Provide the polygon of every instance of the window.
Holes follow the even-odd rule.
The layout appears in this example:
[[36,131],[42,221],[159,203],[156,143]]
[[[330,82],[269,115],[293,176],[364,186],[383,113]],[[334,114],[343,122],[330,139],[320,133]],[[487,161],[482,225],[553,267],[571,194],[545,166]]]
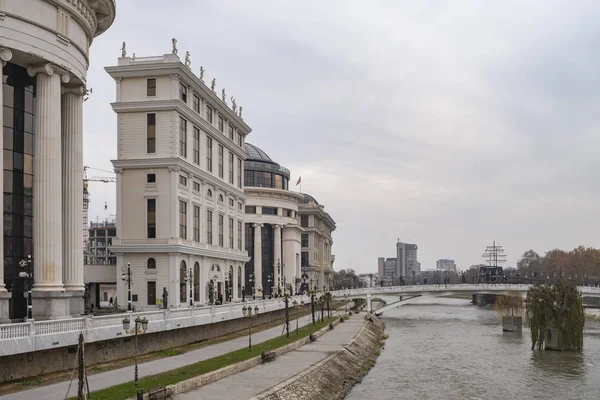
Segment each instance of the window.
[[308,227],[308,216],[306,215],[302,215],[301,218],[301,227]]
[[180,303],[184,303],[184,305],[187,301],[187,270],[185,261],[182,260],[180,266]]
[[200,207],[194,205],[193,208],[193,240],[196,242],[200,242]]
[[243,222],[239,221],[237,223],[237,236],[238,250],[242,250],[242,223]]
[[153,258],[149,258],[147,261],[147,268],[150,269],[156,269],[156,260]]
[[219,143],[218,150],[218,174],[220,178],[223,178],[224,174],[223,167],[224,159],[224,153],[223,155],[224,150],[222,145],[220,144]]
[[229,136],[230,140],[234,141],[234,128],[230,123],[228,127],[229,129]]
[[193,95],[193,108],[195,112],[200,113],[200,100],[198,96],[197,95]]
[[219,246],[223,247],[224,245],[224,239],[223,235],[224,225],[224,216],[221,214],[219,214],[218,224],[219,234],[218,232],[219,237],[219,241],[218,242]]
[[293,211],[291,210],[286,210],[286,213],[287,217],[292,218],[293,218]]
[[182,175],[180,175],[179,178],[179,184],[183,186],[187,186],[187,177],[186,177]]
[[200,161],[200,130],[196,127],[194,125],[193,132],[193,162],[198,165],[199,165]]
[[179,91],[180,95],[180,98],[183,102],[187,103],[187,92],[188,90],[186,86],[182,83],[180,83],[180,87]]
[[147,284],[147,304],[150,305],[156,305],[156,282],[154,281],[148,281]]
[[242,204],[240,201],[238,204],[238,210],[240,210],[241,212],[242,208]]
[[213,168],[212,161],[212,138],[208,136],[207,137],[207,170],[210,172],[212,172]]
[[240,188],[242,188],[242,161],[238,156],[237,160],[238,178],[237,182],[237,186]]
[[150,78],[148,79],[147,80],[147,96],[156,96],[156,78]]
[[301,237],[301,247],[308,247],[309,243],[309,235],[307,234],[302,234]]
[[197,261],[194,265],[193,281],[194,283],[193,288],[194,286],[194,301],[199,302],[200,300],[200,267],[198,262]]
[[156,199],[147,199],[147,238],[156,238]]
[[187,203],[184,201],[179,200],[179,237],[182,239],[187,239]]
[[229,152],[229,183],[233,185],[234,183],[234,156],[232,152]]
[[208,122],[212,124],[213,122],[213,111],[211,107],[207,106],[207,118],[206,118]]
[[156,153],[156,114],[152,113],[147,114],[147,153]]
[[180,121],[179,142],[179,155],[185,158],[187,157],[187,122],[184,118],[180,117]]
[[309,264],[309,253],[306,251],[302,251],[301,254],[301,265],[302,267],[310,265]]
[[277,215],[277,208],[271,207],[262,207],[262,214],[265,215]]
[[233,249],[234,247],[234,222],[233,218],[229,218],[229,233],[228,231],[229,237],[229,248]]
[[229,198],[229,206],[232,207],[234,206],[234,200],[231,198]]
[[277,189],[283,189],[283,178],[281,175],[275,174],[274,173],[275,183],[274,181],[275,185],[274,187]]
[[245,209],[245,213],[248,214],[256,214],[256,207],[254,206],[246,206]]
[[223,196],[221,195],[219,195],[219,202],[222,203],[223,203]]
[[212,193],[211,189],[208,189],[207,192],[207,196],[210,198],[212,198]]
[[224,122],[223,118],[219,116],[218,123],[218,127],[219,131],[224,132]]
[[193,182],[193,190],[197,192],[200,192],[201,188],[200,187],[200,183],[196,182]]
[[244,185],[248,187],[252,187],[255,186],[254,177],[254,171],[250,170],[245,170],[244,173]]
[[211,210],[207,210],[207,242],[208,244],[212,244],[213,243],[213,239],[212,237],[213,233],[212,228],[212,212]]
[[239,132],[237,136],[238,138],[238,146],[242,147],[242,134],[240,133]]
[[156,174],[152,173],[151,174],[147,174],[147,183],[156,183]]

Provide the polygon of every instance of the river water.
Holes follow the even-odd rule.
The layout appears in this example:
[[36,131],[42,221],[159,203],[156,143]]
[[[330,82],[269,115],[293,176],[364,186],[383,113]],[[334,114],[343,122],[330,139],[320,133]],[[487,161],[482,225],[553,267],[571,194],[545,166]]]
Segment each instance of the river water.
[[[470,305],[467,300],[439,299],[421,299],[420,303],[405,306],[386,312],[383,318],[387,325],[386,332],[390,335],[375,365],[361,383],[353,388],[347,399],[354,400],[374,399],[378,400],[477,399],[554,399],[567,400],[600,398],[600,323],[590,321],[586,322],[583,352],[531,351],[530,329],[524,327],[522,334],[502,332],[500,319],[493,310]],[[423,304],[434,301],[439,304]]]

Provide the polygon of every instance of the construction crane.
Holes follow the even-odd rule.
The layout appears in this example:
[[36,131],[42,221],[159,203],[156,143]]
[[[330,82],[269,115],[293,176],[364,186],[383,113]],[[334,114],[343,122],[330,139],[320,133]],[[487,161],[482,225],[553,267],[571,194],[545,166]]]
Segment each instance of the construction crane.
[[83,238],[84,254],[88,253],[89,231],[88,213],[90,200],[89,197],[89,193],[88,186],[89,182],[93,182],[112,183],[116,182],[116,177],[95,177],[87,178],[87,171],[88,169],[101,171],[106,172],[111,172],[92,168],[84,165],[83,192]]

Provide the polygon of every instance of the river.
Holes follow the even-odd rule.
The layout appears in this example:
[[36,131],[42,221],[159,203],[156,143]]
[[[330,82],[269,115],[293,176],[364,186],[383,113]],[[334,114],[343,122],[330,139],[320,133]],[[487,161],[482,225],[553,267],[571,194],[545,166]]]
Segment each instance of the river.
[[[588,321],[585,328],[584,347],[583,352],[531,351],[530,329],[524,327],[522,334],[502,332],[500,319],[493,310],[470,305],[467,300],[439,299],[424,299],[419,303],[405,306],[386,312],[383,317],[389,337],[375,365],[361,383],[353,388],[347,399],[352,400],[376,399],[383,400],[470,399],[474,400],[517,399],[556,399],[567,400],[599,398],[600,368],[600,323]],[[439,304],[423,304],[428,301],[434,301]]]

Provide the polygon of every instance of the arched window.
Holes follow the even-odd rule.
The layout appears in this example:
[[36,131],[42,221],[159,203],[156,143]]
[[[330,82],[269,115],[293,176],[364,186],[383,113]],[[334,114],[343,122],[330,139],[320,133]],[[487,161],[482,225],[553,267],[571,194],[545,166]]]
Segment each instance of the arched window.
[[150,269],[156,269],[156,260],[153,258],[149,258],[147,261],[147,268]]
[[187,301],[187,270],[185,261],[182,260],[180,266],[180,302],[185,304]]
[[194,284],[194,301],[199,302],[200,300],[200,289],[199,291],[200,283],[200,267],[198,262],[197,261],[194,265],[194,278],[193,276]]
[[220,268],[218,264],[213,264],[211,268],[211,271],[215,271],[220,272]]
[[221,202],[222,204],[223,200],[224,200],[222,195],[219,195],[219,202]]
[[211,198],[212,198],[212,193],[211,189],[208,189],[207,192],[207,196]]
[[241,266],[238,266],[237,281],[237,296],[238,298],[241,297],[242,287],[242,270]]

